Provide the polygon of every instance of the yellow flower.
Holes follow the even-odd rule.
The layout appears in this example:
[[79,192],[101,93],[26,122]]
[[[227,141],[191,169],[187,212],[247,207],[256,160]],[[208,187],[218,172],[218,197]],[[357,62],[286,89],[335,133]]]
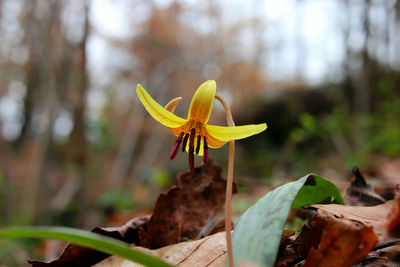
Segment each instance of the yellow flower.
[[204,164],[209,160],[208,147],[215,148],[221,147],[229,141],[233,140],[242,139],[259,133],[265,130],[267,127],[266,123],[254,125],[236,126],[232,127],[211,125],[207,124],[211,113],[216,93],[216,81],[210,80],[200,85],[193,97],[190,106],[187,119],[176,116],[173,112],[176,106],[180,101],[181,97],[171,100],[164,108],[154,100],[140,84],[137,85],[136,91],[139,98],[146,109],[152,117],[160,123],[167,127],[178,137],[174,145],[170,155],[171,160],[175,158],[182,142],[182,151],[186,150],[189,154],[189,167],[192,172],[194,168],[194,153],[203,157]]

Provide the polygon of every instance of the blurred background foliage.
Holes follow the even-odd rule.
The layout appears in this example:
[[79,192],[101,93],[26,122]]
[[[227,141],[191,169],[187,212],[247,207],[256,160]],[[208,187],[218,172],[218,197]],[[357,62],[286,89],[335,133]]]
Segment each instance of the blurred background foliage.
[[[348,171],[355,163],[375,176],[381,162],[400,157],[400,1],[346,0],[222,1],[168,0],[31,0],[0,0],[0,148],[0,225],[41,224],[72,226],[88,229],[100,225],[119,225],[136,214],[149,213],[158,193],[173,183],[177,173],[188,170],[186,154],[181,154],[173,161],[167,159],[175,139],[168,130],[151,119],[139,102],[135,93],[136,84],[141,83],[159,103],[165,104],[173,97],[184,96],[175,113],[185,117],[193,93],[204,80],[216,79],[219,92],[231,105],[236,125],[268,122],[269,129],[262,134],[237,142],[236,165],[236,178],[241,188],[284,182],[314,172],[331,179],[346,177]],[[30,243],[0,241],[0,259],[6,265],[22,265],[35,247]],[[226,167],[228,150],[211,150],[211,157],[219,164]],[[223,109],[217,102],[210,122],[225,125]],[[237,206],[242,211],[250,200],[237,200]],[[49,258],[43,251],[36,250],[36,255]]]

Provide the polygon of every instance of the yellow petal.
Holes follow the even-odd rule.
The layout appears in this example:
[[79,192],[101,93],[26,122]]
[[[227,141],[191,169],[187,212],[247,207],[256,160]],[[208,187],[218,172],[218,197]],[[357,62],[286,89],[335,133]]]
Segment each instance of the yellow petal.
[[173,99],[165,106],[165,110],[166,109],[171,112],[173,113],[177,105],[182,99],[182,97],[178,97]]
[[174,135],[179,136],[179,135],[181,132],[185,132],[186,127],[185,126],[185,125],[180,126],[182,127],[174,128],[169,128]]
[[264,124],[260,124],[254,125],[256,124],[249,125],[230,127],[221,126],[207,125],[205,126],[208,133],[210,135],[216,139],[220,140],[221,141],[229,141],[233,140],[242,139],[259,133],[265,130],[267,127],[266,123],[262,123]]
[[209,80],[200,85],[192,99],[189,110],[188,116],[188,120],[195,120],[203,123],[207,123],[211,114],[212,109],[216,92],[216,82],[212,80]]
[[215,138],[208,133],[206,137],[207,139],[207,143],[208,147],[214,148],[218,148],[221,147],[227,143],[227,141],[222,141]]
[[142,103],[151,116],[160,123],[168,127],[173,128],[177,128],[185,124],[188,121],[175,115],[169,111],[164,108],[154,100],[140,84],[138,84],[136,91],[139,98]]

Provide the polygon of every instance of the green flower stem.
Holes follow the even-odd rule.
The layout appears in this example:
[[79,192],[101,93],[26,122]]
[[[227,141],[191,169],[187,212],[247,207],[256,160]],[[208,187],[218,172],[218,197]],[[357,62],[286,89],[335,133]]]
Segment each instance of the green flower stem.
[[[229,154],[228,163],[227,182],[225,202],[225,227],[227,247],[228,258],[229,266],[234,267],[234,261],[232,245],[232,234],[231,219],[232,205],[231,207],[232,197],[233,181],[234,167],[235,145],[234,140],[229,142]],[[225,110],[227,119],[227,124],[231,127],[235,126],[230,108],[229,107],[222,97],[217,94],[216,93],[215,97],[223,106]]]
[[66,227],[12,227],[0,229],[0,238],[45,238],[62,240],[93,249],[109,254],[121,257],[146,266],[161,267],[171,267],[173,266],[156,257],[144,252],[130,248],[126,243],[115,239],[90,232]]

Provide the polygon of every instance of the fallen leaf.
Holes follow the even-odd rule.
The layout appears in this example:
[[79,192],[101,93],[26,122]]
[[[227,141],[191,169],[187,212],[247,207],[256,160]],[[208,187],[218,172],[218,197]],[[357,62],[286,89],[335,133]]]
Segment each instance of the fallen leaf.
[[[91,231],[93,232],[124,241],[130,244],[139,245],[143,247],[157,248],[176,243],[186,240],[200,238],[202,233],[207,234],[223,230],[224,225],[220,223],[214,225],[210,224],[215,216],[224,209],[226,181],[222,177],[222,170],[220,166],[216,166],[210,161],[204,166],[198,167],[192,172],[187,172],[178,176],[177,181],[177,185],[173,186],[166,194],[160,194],[151,217],[149,216],[135,218],[124,225],[120,227],[108,228],[96,228]],[[90,249],[78,246],[70,243],[65,249],[59,258],[49,263],[38,261],[29,261],[33,267],[52,266],[90,266],[97,263],[110,256],[110,255]],[[234,183],[232,192],[236,193],[236,186]]]
[[355,178],[352,182],[350,187],[346,190],[345,200],[348,205],[356,206],[373,206],[381,204],[387,201],[381,196],[374,191],[370,185],[366,182],[364,177],[358,168],[354,167],[352,171]]
[[232,238],[233,250],[235,260],[238,265],[243,263],[267,267],[275,265],[284,226],[287,220],[289,213],[291,207],[302,207],[314,203],[319,203],[329,201],[329,203],[337,203],[344,204],[340,192],[336,186],[322,178],[314,174],[309,174],[296,181],[281,186],[270,192],[260,199],[243,214],[235,227]]
[[[164,260],[176,266],[183,267],[203,266],[214,267],[225,267],[226,263],[226,243],[225,232],[220,232],[218,233],[199,240],[183,242],[153,250],[141,247],[133,247],[135,248],[147,252]],[[143,266],[127,260],[122,259],[118,257],[112,256],[93,266],[96,267],[134,267]]]
[[290,262],[294,261],[297,257],[297,253],[296,252],[293,248],[293,244],[295,239],[295,231],[291,230],[283,230],[279,248],[277,258],[277,262],[275,265],[276,267],[287,266],[287,263]]
[[388,201],[380,205],[368,207],[360,206],[346,206],[334,204],[325,205],[315,204],[308,207],[316,208],[320,211],[325,211],[334,216],[357,221],[369,226],[372,226],[374,231],[378,237],[380,242],[385,241],[390,236],[399,236],[400,218],[400,194],[397,194],[396,199]]
[[388,225],[387,230],[389,234],[389,235],[399,237],[400,235],[400,185],[396,185],[396,195],[391,212],[388,217]]
[[[199,238],[203,228],[218,214],[222,212],[224,207],[226,182],[221,175],[222,170],[220,166],[215,166],[210,160],[207,164],[197,168],[192,172],[187,172],[178,176],[177,185],[173,187],[165,194],[160,194],[155,206],[153,214],[150,219],[146,224],[146,231],[147,235],[141,235],[146,238],[150,248],[158,248],[188,240]],[[232,193],[236,193],[236,185],[234,184]]]
[[[61,256],[57,259],[51,262],[47,263],[40,261],[28,261],[34,267],[50,266],[54,267],[61,266],[70,266],[83,267],[90,266],[97,263],[110,256],[108,254],[84,247],[72,244],[69,244],[64,250]],[[132,243],[136,244],[139,240],[138,235],[139,227],[145,224],[149,220],[150,216],[141,216],[143,217],[138,217],[131,220],[124,225],[120,227],[100,228],[99,226],[90,231],[92,232],[124,241],[128,243]]]
[[400,266],[400,246],[399,244],[395,244],[388,247],[387,247],[370,252],[367,257],[366,257],[352,266],[353,267],[362,267],[367,266],[372,267],[391,266],[395,267],[396,266]]
[[336,218],[327,212],[319,209],[318,212],[311,222],[311,228],[314,229],[321,230],[321,235],[319,243],[317,247],[311,247],[305,262],[305,267],[325,267],[336,266],[340,267],[349,266],[366,256],[374,247],[378,240],[371,227],[364,225],[361,223],[341,218]]

